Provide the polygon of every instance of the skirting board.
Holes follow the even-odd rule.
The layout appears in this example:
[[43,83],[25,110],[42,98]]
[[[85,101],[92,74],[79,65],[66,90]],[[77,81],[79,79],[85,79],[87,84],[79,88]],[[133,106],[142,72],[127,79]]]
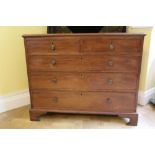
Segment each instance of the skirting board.
[[[31,104],[30,103],[30,98],[29,91],[27,90],[22,91],[18,92],[3,96],[0,96],[0,113],[8,111],[14,109],[27,105]],[[145,92],[143,92],[139,91],[138,98],[138,104],[142,105],[146,105],[149,101],[151,98],[155,98],[155,87]]]
[[14,109],[30,104],[30,100],[29,91],[27,90],[23,90],[25,91],[22,91],[14,93],[8,94],[9,95],[0,96],[0,113],[8,111]]
[[140,91],[139,90],[138,99],[138,104],[142,105],[146,105],[149,101],[151,98],[155,98],[155,87],[152,88],[144,92]]

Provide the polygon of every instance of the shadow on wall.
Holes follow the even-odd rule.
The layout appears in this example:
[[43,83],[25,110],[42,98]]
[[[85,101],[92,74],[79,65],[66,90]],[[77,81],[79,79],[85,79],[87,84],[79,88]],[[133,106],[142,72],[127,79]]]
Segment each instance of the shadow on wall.
[[152,62],[152,64],[150,64],[150,67],[148,73],[148,77],[147,80],[148,78],[147,84],[147,88],[150,89],[153,87],[151,86],[155,87],[155,58]]

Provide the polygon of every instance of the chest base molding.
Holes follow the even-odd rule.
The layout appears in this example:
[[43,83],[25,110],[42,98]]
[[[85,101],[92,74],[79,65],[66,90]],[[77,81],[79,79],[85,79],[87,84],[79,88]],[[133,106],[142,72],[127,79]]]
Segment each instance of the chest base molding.
[[[58,113],[65,114],[80,114],[84,115],[88,114],[95,115],[104,115],[117,116],[121,118],[125,121],[127,125],[134,126],[136,126],[138,122],[138,114],[136,113],[115,113],[111,112],[113,113],[107,112],[98,112],[82,111],[70,111],[66,110],[68,111],[61,110],[63,111],[57,110],[52,110],[44,109],[46,110],[40,109],[30,109],[29,112],[30,116],[30,120],[33,121],[40,121],[40,117],[48,113],[52,113],[54,114]],[[127,122],[126,119],[129,119]]]

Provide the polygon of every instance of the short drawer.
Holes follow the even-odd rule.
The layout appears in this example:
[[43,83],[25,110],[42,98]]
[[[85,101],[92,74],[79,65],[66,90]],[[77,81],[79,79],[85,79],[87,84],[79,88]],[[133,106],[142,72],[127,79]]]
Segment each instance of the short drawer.
[[72,92],[52,91],[46,91],[48,92],[43,91],[41,92],[33,92],[32,95],[32,102],[33,108],[38,108],[51,110],[56,110],[60,111],[62,110],[73,111],[77,111],[102,112],[135,112],[136,106],[136,95],[133,93],[118,93],[98,92]]
[[83,67],[85,70],[92,71],[96,71],[113,72],[137,72],[139,70],[140,58],[141,57],[133,56],[84,56],[83,59]]
[[82,63],[81,62],[81,57],[79,56],[29,56],[28,60],[29,64],[28,65],[30,70],[33,71],[79,71],[81,67]]
[[38,72],[40,73],[35,73],[31,74],[30,79],[31,90],[32,89],[42,89],[57,90],[86,91],[94,91],[113,90],[123,90],[127,91],[132,90],[136,90],[137,86],[137,75],[135,74],[112,73],[75,73],[51,72],[46,72],[42,73]]
[[84,53],[103,53],[120,54],[130,54],[141,55],[141,40],[139,39],[113,39],[97,38],[90,38],[92,39],[87,39],[83,40],[82,49]]
[[78,38],[70,37],[60,37],[54,38],[54,37],[52,38],[45,38],[39,39],[33,38],[26,41],[27,50],[28,54],[33,55],[56,55],[73,54],[78,54],[80,49],[79,39]]
[[117,56],[30,56],[28,61],[29,69],[32,71],[78,71],[82,72],[89,71],[93,71],[112,72],[137,72],[139,68],[140,62],[140,57],[130,56],[125,56],[121,57]]

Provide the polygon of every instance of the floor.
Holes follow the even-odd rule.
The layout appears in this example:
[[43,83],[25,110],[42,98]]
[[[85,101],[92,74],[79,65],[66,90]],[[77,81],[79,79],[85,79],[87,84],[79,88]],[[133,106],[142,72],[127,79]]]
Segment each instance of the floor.
[[0,128],[11,129],[49,129],[78,129],[105,129],[103,128],[118,129],[125,128],[130,129],[128,128],[134,129],[155,128],[155,106],[153,107],[154,106],[147,104],[149,105],[142,106],[138,106],[138,110],[139,116],[138,126],[129,126],[125,124],[124,120],[118,117],[111,116],[107,116],[87,115],[71,115],[49,114],[41,117],[41,120],[37,122],[33,122],[29,120],[29,111],[28,113],[29,106],[27,106],[13,110],[3,113],[0,114]]

